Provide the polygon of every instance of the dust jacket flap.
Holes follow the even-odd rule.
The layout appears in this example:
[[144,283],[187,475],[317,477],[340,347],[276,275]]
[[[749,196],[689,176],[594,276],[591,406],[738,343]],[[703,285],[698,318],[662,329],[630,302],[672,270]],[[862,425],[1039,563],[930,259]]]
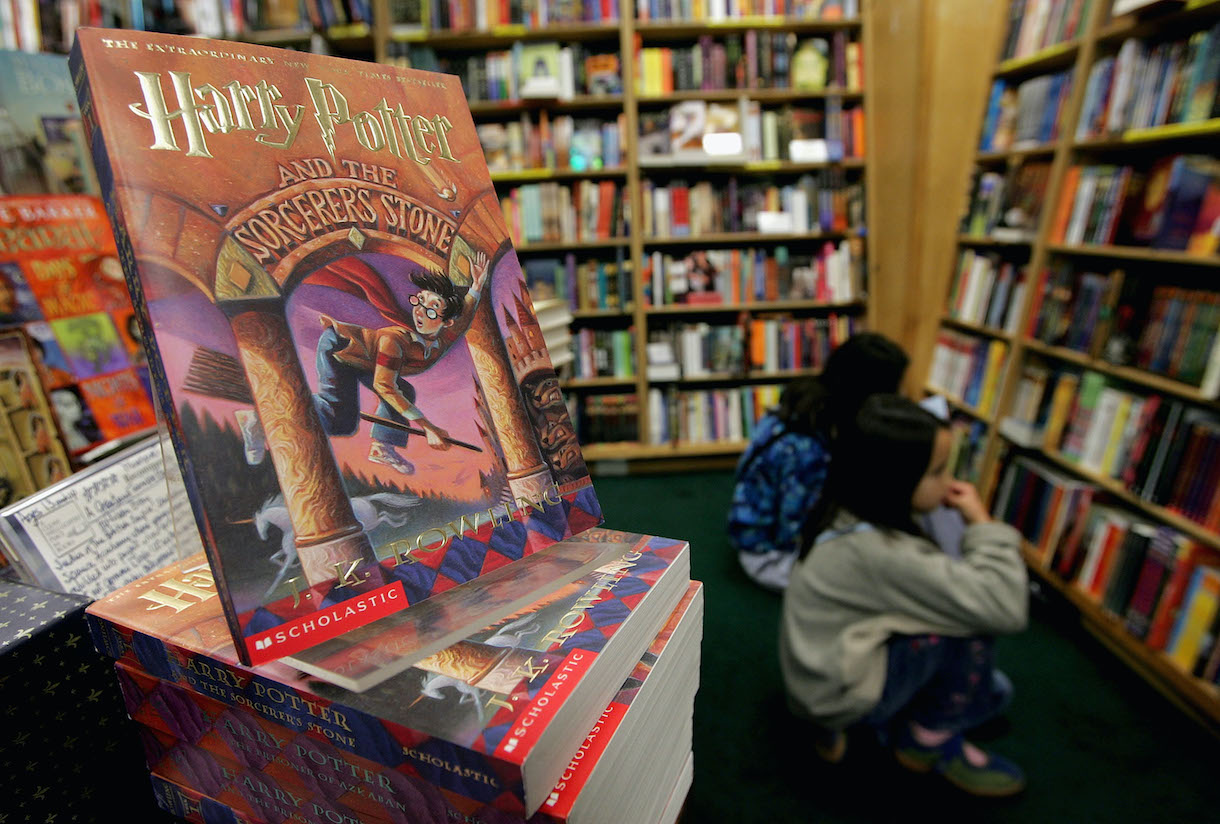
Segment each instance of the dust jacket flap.
[[600,523],[601,513],[512,248],[458,78],[243,44],[136,32],[81,29],[70,59],[82,117],[148,349],[153,385],[175,438],[175,449],[241,660],[254,664],[293,654],[489,572]]

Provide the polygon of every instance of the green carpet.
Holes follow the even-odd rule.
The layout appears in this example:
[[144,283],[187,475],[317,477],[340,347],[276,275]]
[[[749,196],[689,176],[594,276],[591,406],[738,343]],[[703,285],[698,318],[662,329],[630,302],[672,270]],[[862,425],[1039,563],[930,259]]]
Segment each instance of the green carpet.
[[608,527],[689,540],[692,550],[692,576],[705,583],[706,611],[700,686],[694,717],[695,778],[683,822],[820,822],[907,821],[922,814],[958,819],[973,812],[985,822],[1203,822],[1220,817],[1219,741],[1186,717],[1079,628],[1071,611],[1055,599],[1034,598],[1029,630],[998,642],[999,664],[1016,684],[1016,698],[1007,716],[982,743],[1012,758],[1026,770],[1029,786],[1020,797],[998,801],[966,799],[933,777],[907,775],[865,742],[854,742],[845,763],[831,768],[818,761],[785,710],[775,648],[780,599],[755,587],[740,571],[723,535],[732,476],[729,472],[594,478]]

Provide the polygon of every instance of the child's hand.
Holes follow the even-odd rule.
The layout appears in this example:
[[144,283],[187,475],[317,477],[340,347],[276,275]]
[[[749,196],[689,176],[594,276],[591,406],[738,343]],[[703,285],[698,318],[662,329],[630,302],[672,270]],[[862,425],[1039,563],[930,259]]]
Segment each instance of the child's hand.
[[990,514],[984,506],[977,490],[972,484],[962,481],[952,481],[945,497],[945,504],[959,510],[968,524],[983,523],[991,520]]

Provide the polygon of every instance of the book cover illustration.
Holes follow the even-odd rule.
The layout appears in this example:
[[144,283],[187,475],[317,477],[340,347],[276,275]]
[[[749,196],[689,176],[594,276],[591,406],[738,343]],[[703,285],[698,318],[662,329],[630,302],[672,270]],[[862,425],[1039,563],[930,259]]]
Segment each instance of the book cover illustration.
[[19,329],[0,330],[0,506],[8,505],[66,477],[70,471],[69,458],[53,416],[50,399],[41,385],[29,338]]
[[0,154],[0,194],[14,195],[99,193],[82,130],[79,112],[66,57],[56,54],[36,54],[13,51],[0,51],[0,125],[4,146]]
[[[217,798],[234,784],[241,784],[265,798],[270,787],[280,789],[279,802],[302,810],[316,801],[362,820],[434,822],[465,816],[465,820],[519,824],[523,820],[339,748],[318,732],[288,728],[249,711],[156,678],[121,660],[116,666],[129,717],[144,731],[150,768],[159,775]],[[554,824],[581,819],[572,812],[578,800],[582,810],[608,793],[646,784],[645,770],[668,770],[683,760],[677,757],[662,762],[629,756],[643,726],[650,724],[673,734],[658,737],[659,747],[690,745],[678,732],[687,725],[697,679],[702,616],[702,584],[692,581],[677,607],[593,727],[570,756],[568,764],[540,811],[528,820],[537,824]],[[245,779],[251,774],[268,779],[266,786]],[[599,777],[594,785],[589,783],[596,770]],[[633,816],[623,820],[648,820]]]
[[600,510],[507,233],[460,85],[454,77],[237,44],[141,33],[81,30],[72,59],[86,125],[143,331],[152,374],[240,655],[250,664],[292,654],[484,574],[601,522]]
[[589,729],[631,671],[640,653],[681,599],[689,582],[689,547],[685,542],[604,530],[590,530],[617,550],[615,559],[553,593],[363,693],[355,693],[312,678],[279,660],[253,669],[240,666],[224,628],[210,571],[187,563],[170,566],[89,606],[89,617],[96,647],[114,658],[130,661],[157,678],[186,685],[232,706],[243,707],[281,725],[322,734],[340,748],[509,812],[532,814],[545,799],[566,763],[555,738]]
[[114,240],[102,202],[90,195],[0,196],[0,322],[24,328],[33,344],[40,380],[50,394],[60,428],[73,461],[101,444],[151,429],[156,423],[152,399],[142,377],[144,359],[138,345],[128,348],[117,327],[133,311]]

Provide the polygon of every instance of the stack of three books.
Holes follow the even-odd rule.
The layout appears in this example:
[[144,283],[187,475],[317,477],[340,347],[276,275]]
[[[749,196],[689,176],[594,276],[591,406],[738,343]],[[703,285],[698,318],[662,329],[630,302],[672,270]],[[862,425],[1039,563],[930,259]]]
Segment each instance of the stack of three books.
[[255,666],[241,665],[224,619],[210,569],[202,555],[168,566],[90,605],[88,616],[96,647],[114,659],[126,705],[144,743],[158,805],[178,817],[197,822],[487,822],[673,822],[679,814],[692,778],[691,723],[698,682],[703,602],[702,584],[689,578],[689,547],[685,542],[605,529],[593,529],[538,553],[538,560],[593,549],[579,575],[503,619],[393,674],[393,635],[376,628],[315,655]]

